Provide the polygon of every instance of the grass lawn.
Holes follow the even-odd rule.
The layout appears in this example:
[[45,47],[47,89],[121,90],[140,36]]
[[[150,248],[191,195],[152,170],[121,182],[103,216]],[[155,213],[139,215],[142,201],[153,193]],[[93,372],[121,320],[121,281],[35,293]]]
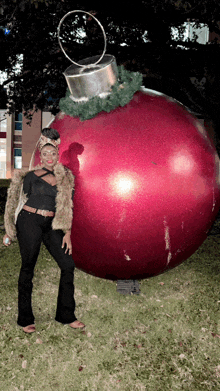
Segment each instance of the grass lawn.
[[86,323],[85,331],[73,330],[54,321],[59,275],[59,269],[43,246],[36,268],[34,280],[33,305],[36,321],[37,332],[27,336],[16,324],[17,308],[17,282],[20,265],[20,255],[17,242],[7,249],[2,244],[3,229],[0,233],[1,287],[1,335],[0,339],[1,355],[0,390],[5,391],[67,391],[167,391],[185,390],[190,391],[220,390],[220,299],[219,290],[220,264],[219,260],[220,246],[220,235],[209,236],[196,253],[180,266],[162,275],[141,281],[141,295],[122,295],[116,292],[116,283],[91,276],[76,269],[75,281],[76,317]]

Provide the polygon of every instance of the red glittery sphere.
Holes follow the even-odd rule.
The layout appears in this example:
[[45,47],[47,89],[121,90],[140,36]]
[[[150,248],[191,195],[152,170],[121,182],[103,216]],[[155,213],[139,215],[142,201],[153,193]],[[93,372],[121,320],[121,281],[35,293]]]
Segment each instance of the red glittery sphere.
[[102,112],[92,119],[82,122],[77,118],[66,115],[57,117],[51,126],[59,131],[61,137],[60,154],[60,161],[71,169],[76,178],[74,202],[74,214],[72,232],[73,258],[77,267],[86,272],[102,278],[111,279],[140,279],[156,275],[176,266],[193,254],[206,238],[207,233],[215,219],[220,203],[219,176],[219,161],[216,151],[199,121],[187,111],[185,107],[168,97],[149,90],[144,89],[135,94],[132,100],[124,107],[120,107],[108,113]]

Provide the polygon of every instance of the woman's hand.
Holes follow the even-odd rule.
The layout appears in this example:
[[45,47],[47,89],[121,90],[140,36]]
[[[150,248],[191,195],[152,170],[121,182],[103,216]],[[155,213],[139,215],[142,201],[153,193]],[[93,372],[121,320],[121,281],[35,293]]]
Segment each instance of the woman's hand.
[[6,247],[10,246],[11,242],[11,239],[6,233],[3,238],[3,243]]
[[68,231],[63,238],[62,247],[63,248],[64,248],[66,244],[65,255],[69,250],[69,254],[72,254],[72,246],[70,236],[71,232],[69,231]]

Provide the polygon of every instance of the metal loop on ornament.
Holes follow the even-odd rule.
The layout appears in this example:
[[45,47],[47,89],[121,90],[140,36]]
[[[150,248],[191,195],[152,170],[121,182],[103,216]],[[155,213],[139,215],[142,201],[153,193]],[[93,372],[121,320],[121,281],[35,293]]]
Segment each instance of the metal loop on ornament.
[[[103,27],[97,18],[96,18],[91,14],[88,12],[80,10],[75,10],[69,12],[60,20],[57,31],[58,31],[58,41],[61,48],[61,49],[66,57],[75,65],[83,68],[87,68],[93,66],[94,66],[100,62],[104,56],[106,51],[106,35]],[[61,25],[67,16],[68,16],[73,13],[80,13],[84,13],[90,16],[95,19],[95,20],[99,25],[100,26],[103,33],[104,39],[104,49],[102,54],[98,60],[95,63],[87,65],[83,65],[76,62],[71,59],[66,53],[62,45],[59,34],[60,34],[60,31]]]

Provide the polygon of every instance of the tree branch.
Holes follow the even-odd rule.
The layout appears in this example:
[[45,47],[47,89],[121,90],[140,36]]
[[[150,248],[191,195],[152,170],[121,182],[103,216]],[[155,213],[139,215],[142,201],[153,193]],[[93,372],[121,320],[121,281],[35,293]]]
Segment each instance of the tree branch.
[[32,72],[31,70],[26,70],[28,71],[25,71],[22,73],[18,75],[13,75],[15,76],[11,77],[2,83],[2,86],[4,86],[10,83],[11,82],[22,79],[22,77],[23,77],[28,74]]

